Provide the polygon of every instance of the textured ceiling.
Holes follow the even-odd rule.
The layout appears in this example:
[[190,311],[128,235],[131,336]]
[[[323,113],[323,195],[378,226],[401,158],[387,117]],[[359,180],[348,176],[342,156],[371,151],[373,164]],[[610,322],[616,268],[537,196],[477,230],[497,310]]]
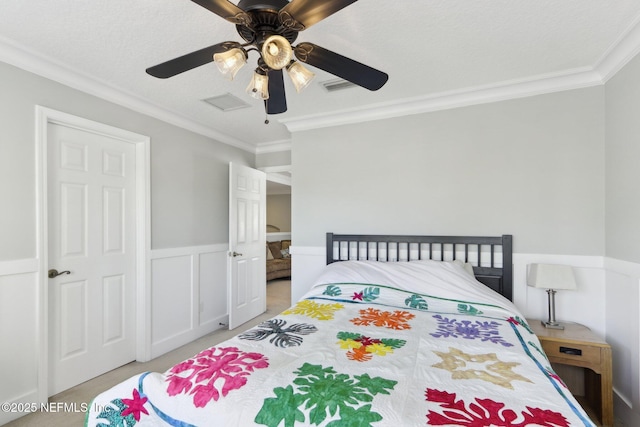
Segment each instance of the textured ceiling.
[[[489,87],[534,81],[552,76],[568,76],[595,69],[635,29],[640,17],[640,2],[635,0],[604,1],[596,0],[361,0],[301,33],[296,42],[308,41],[386,72],[391,78],[380,91],[370,92],[360,87],[329,93],[318,84],[335,77],[316,69],[317,78],[308,89],[299,95],[286,80],[288,112],[270,117],[270,124],[265,125],[263,104],[244,93],[254,66],[245,66],[231,83],[223,79],[211,63],[165,80],[155,79],[144,72],[148,67],[225,40],[240,40],[233,25],[189,0],[1,0],[0,5],[0,60],[17,63],[15,51],[43,61],[58,70],[65,70],[101,88],[95,92],[116,91],[121,103],[147,106],[158,115],[233,144],[250,149],[289,140],[290,131],[280,120],[288,122],[321,116],[352,115],[363,109],[382,109],[408,102],[453,94],[458,95]],[[201,100],[228,92],[248,102],[252,108],[223,113]],[[47,74],[47,67],[31,65],[31,71]],[[248,57],[251,65],[256,62],[255,52]],[[13,54],[8,60],[8,46]]]

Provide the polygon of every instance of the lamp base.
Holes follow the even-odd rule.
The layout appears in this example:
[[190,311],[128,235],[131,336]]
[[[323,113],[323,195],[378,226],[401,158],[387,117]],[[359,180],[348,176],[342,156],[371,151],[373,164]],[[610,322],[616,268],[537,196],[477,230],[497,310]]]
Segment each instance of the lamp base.
[[560,329],[562,330],[566,328],[561,324],[556,322],[541,321],[541,323],[544,327],[552,329]]

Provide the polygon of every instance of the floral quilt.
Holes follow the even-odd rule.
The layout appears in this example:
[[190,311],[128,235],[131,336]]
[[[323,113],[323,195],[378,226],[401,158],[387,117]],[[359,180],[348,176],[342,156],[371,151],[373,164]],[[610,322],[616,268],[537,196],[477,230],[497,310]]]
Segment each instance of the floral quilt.
[[[283,313],[216,346],[209,348],[161,373],[147,372],[139,374],[99,395],[90,406],[86,419],[86,426],[257,426],[284,427],[307,426],[350,427],[381,426],[403,427],[428,425],[481,427],[496,426],[594,426],[591,421],[553,370],[536,337],[516,308],[507,301],[497,304],[491,299],[466,299],[468,295],[478,295],[476,283],[460,266],[428,263],[426,278],[399,287],[396,282],[408,279],[405,274],[388,281],[388,274],[375,281],[367,274],[357,276],[369,281],[320,281],[305,297]],[[430,289],[435,268],[436,285]],[[455,290],[440,291],[444,284]]]

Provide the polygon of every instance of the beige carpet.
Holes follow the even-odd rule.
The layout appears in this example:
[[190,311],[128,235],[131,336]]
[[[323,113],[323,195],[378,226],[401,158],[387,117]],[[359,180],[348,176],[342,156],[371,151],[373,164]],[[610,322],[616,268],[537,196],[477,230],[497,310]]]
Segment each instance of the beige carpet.
[[232,331],[226,330],[218,330],[195,341],[157,358],[145,363],[133,362],[53,396],[48,401],[53,402],[61,402],[61,412],[51,413],[43,413],[39,412],[22,417],[7,424],[3,427],[71,427],[84,425],[84,412],[66,412],[62,410],[65,405],[69,408],[87,406],[97,394],[136,374],[147,371],[163,372],[180,361],[187,359],[204,349],[217,344],[263,321],[275,316],[290,306],[290,280],[271,280],[267,286],[267,311],[262,315]]

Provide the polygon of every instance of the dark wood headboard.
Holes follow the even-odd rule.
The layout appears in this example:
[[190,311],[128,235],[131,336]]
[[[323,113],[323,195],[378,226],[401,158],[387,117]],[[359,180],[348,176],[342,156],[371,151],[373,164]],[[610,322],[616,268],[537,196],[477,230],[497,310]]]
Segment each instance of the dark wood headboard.
[[422,260],[428,259],[441,261],[456,260],[471,263],[477,280],[509,299],[513,301],[513,271],[512,254],[513,248],[512,235],[504,235],[495,237],[475,236],[420,236],[398,235],[360,235],[327,233],[326,248],[327,264],[340,261],[353,260],[369,260],[387,262]]

